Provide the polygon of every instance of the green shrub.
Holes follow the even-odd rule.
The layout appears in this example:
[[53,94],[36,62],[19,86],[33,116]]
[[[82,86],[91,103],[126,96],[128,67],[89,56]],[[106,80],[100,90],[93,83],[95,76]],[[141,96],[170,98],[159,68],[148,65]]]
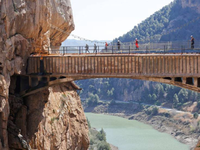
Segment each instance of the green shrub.
[[109,144],[105,142],[100,142],[102,143],[99,143],[97,147],[98,147],[98,150],[111,150],[110,145]]
[[199,114],[197,112],[193,114],[193,116],[196,120],[198,118]]
[[106,134],[102,128],[98,134],[97,133],[97,138],[101,141],[106,141]]
[[151,116],[152,115],[157,115],[158,113],[158,107],[154,107],[152,110]]

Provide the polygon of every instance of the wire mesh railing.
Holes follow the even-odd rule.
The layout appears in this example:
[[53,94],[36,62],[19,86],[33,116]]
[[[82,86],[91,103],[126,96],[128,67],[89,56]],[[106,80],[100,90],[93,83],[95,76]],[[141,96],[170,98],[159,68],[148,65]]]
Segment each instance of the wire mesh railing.
[[61,55],[68,54],[84,54],[88,53],[95,54],[99,53],[106,54],[128,53],[165,53],[199,53],[200,51],[200,42],[195,42],[194,47],[193,49],[192,46],[190,42],[160,42],[158,43],[149,43],[139,44],[139,48],[136,48],[135,44],[133,43],[120,43],[120,45],[114,44],[110,45],[106,47],[104,45],[92,46],[94,45],[86,46],[75,46],[53,47],[49,47],[48,50],[48,54],[63,54]]

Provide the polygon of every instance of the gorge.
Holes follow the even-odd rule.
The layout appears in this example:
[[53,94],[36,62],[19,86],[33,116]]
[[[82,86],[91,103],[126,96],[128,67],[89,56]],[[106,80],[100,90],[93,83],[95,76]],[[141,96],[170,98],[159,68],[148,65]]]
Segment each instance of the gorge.
[[[28,149],[29,145],[32,149],[45,150],[87,150],[89,145],[88,128],[87,122],[78,93],[75,91],[80,88],[73,82],[64,83],[47,88],[26,97],[20,97],[20,88],[24,86],[19,75],[26,74],[27,68],[27,59],[32,54],[45,54],[50,46],[60,47],[62,42],[66,39],[75,28],[70,0],[0,0],[0,55],[0,150],[21,150]],[[155,85],[151,85],[148,83],[137,82],[134,87],[128,89],[133,91],[134,95],[128,94],[129,93],[127,89],[123,89],[123,93],[125,96],[125,100],[137,98],[142,95],[143,91],[150,92],[152,100]],[[92,89],[85,89],[89,91],[94,91],[94,94],[102,94],[107,94],[109,98],[113,98],[114,89],[109,85],[109,81],[105,83],[106,88],[102,89],[102,91],[106,89],[105,93],[100,93],[98,86],[89,87],[86,79],[84,82],[78,81],[80,85],[84,83],[84,86]],[[195,14],[199,12],[199,1],[191,0],[177,0],[183,8],[195,8]],[[148,85],[143,90],[137,89],[138,85]],[[174,20],[170,20],[168,28],[174,27]],[[160,92],[158,92],[162,98],[161,100],[165,99],[167,94]],[[166,88],[173,92],[174,88],[166,86]],[[197,98],[199,97],[191,92],[190,96]],[[120,83],[116,85],[121,87],[127,83]],[[180,96],[184,95],[185,90],[180,92]],[[23,136],[23,140],[20,140],[19,136]],[[120,92],[117,92],[116,98]],[[23,144],[23,142],[28,144]]]

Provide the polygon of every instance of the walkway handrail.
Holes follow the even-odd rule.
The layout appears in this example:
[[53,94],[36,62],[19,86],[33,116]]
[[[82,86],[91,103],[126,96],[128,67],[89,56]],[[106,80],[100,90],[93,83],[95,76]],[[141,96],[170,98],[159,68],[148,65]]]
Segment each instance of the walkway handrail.
[[194,47],[195,48],[191,48],[191,45],[189,41],[187,42],[169,42],[149,43],[139,44],[139,49],[136,49],[136,47],[134,43],[125,44],[123,43],[119,46],[115,44],[113,45],[109,45],[107,48],[103,45],[97,46],[95,49],[94,45],[89,45],[87,49],[85,46],[67,46],[57,47],[53,46],[48,48],[48,54],[68,54],[72,53],[76,54],[93,53],[109,53],[113,54],[120,53],[164,53],[199,53],[200,51],[200,42],[195,42]]

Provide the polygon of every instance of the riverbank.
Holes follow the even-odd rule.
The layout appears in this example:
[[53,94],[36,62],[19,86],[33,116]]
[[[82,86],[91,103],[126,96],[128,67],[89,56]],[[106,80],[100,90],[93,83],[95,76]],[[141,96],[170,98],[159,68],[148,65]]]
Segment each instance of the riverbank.
[[106,134],[102,128],[99,132],[96,128],[92,127],[91,126],[89,120],[86,121],[88,121],[89,131],[90,144],[88,150],[96,150],[100,149],[109,150],[119,150],[118,147],[115,146],[107,142],[106,138]]
[[152,114],[152,107],[144,107],[140,105],[136,104],[117,104],[111,105],[107,104],[103,104],[95,107],[85,107],[85,112],[89,112],[107,114],[115,116],[117,116],[125,118],[132,120],[136,120],[150,125],[155,129],[161,132],[164,132],[169,134],[179,141],[190,146],[192,150],[193,149],[194,149],[198,141],[199,137],[199,117],[198,119],[194,119],[192,114],[190,113],[179,113],[173,110],[169,111],[169,110],[160,109],[159,108],[157,113],[156,114]]

